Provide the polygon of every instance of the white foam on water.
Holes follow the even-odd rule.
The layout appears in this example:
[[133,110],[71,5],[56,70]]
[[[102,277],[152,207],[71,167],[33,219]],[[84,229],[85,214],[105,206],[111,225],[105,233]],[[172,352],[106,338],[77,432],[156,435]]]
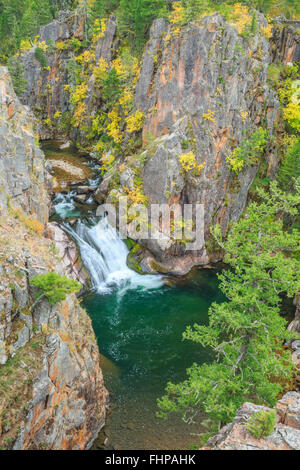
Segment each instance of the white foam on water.
[[103,219],[93,227],[89,227],[79,220],[75,229],[66,224],[63,225],[64,229],[68,232],[77,243],[80,250],[82,261],[90,273],[93,287],[98,293],[103,294],[111,293],[113,290],[118,289],[121,296],[129,289],[136,289],[140,288],[145,290],[156,289],[163,285],[162,277],[157,275],[141,275],[128,268],[127,263],[127,258],[129,251],[124,241],[120,239],[117,231],[107,223],[106,219]]

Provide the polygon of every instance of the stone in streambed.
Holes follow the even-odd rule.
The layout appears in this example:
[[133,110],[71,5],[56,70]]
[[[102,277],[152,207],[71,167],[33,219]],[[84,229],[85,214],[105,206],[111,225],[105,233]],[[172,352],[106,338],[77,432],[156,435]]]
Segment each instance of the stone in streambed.
[[80,195],[87,194],[93,192],[93,188],[89,186],[78,186],[76,189],[78,194]]
[[84,204],[86,201],[86,196],[87,195],[84,194],[80,195],[74,196],[74,201],[79,203],[80,204]]

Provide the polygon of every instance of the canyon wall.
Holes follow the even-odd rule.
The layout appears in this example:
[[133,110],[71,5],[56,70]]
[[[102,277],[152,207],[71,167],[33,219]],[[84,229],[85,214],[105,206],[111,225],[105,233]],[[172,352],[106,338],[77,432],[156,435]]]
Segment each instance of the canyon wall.
[[47,192],[51,185],[51,180],[45,168],[45,158],[38,146],[35,121],[27,108],[21,105],[13,90],[7,68],[0,67],[0,275],[0,440],[1,449],[88,449],[104,424],[107,396],[99,363],[99,352],[90,320],[74,295],[67,296],[66,300],[52,307],[46,299],[35,305],[36,290],[29,281],[38,274],[53,272],[66,275],[66,267],[53,240],[44,236],[48,215],[49,198]]
[[[128,156],[122,163],[121,168],[127,167],[121,173],[118,191],[109,192],[109,179],[115,179],[114,170],[105,178],[99,191],[108,194],[108,200],[125,193],[124,188],[134,188],[135,167],[139,167],[145,196],[150,204],[167,204],[171,207],[173,203],[203,205],[205,241],[201,248],[193,252],[186,252],[185,244],[176,242],[166,235],[162,242],[155,240],[138,240],[149,252],[144,256],[140,256],[138,260],[144,270],[152,269],[154,265],[158,270],[179,273],[187,272],[193,265],[204,265],[223,258],[210,239],[210,227],[216,223],[220,224],[224,235],[231,223],[239,219],[245,207],[249,190],[262,163],[259,159],[246,166],[237,175],[229,166],[227,156],[246,139],[263,126],[267,127],[269,135],[272,136],[279,117],[279,104],[276,94],[268,84],[268,66],[272,63],[271,44],[261,31],[268,24],[262,14],[258,16],[258,32],[249,40],[240,35],[234,25],[227,24],[219,14],[215,14],[181,29],[180,33],[174,34],[170,26],[163,20],[156,20],[151,29],[150,38],[143,57],[139,82],[136,89],[135,106],[146,116],[142,132],[145,151],[139,157]],[[263,161],[266,168],[266,175],[273,179],[277,168],[277,156],[276,147],[270,144],[265,153]],[[190,163],[198,171],[184,171],[181,157],[188,154],[197,159]],[[164,226],[159,228],[163,235]]]
[[[139,136],[127,132],[123,121],[119,127],[125,138],[117,158],[108,170],[95,196],[98,203],[115,202],[120,196],[142,194],[149,205],[154,204],[179,204],[183,210],[184,204],[202,204],[204,209],[204,239],[197,251],[186,250],[186,240],[176,240],[168,233],[169,225],[162,222],[157,229],[157,240],[147,239],[129,233],[140,245],[131,264],[144,272],[155,271],[184,274],[195,265],[204,265],[221,260],[223,255],[210,235],[211,227],[219,223],[224,236],[232,223],[239,219],[245,208],[254,179],[273,179],[277,175],[278,163],[276,136],[281,132],[279,100],[269,81],[269,67],[279,63],[289,66],[300,61],[300,36],[297,22],[291,24],[280,18],[272,26],[272,34],[266,32],[270,26],[263,14],[257,13],[256,31],[249,36],[241,34],[236,25],[225,21],[223,17],[216,13],[177,29],[163,19],[156,20],[150,29],[150,36],[141,61],[139,79],[135,88],[133,112],[138,111],[143,114],[142,143],[132,155],[128,143]],[[26,87],[22,100],[33,109],[39,120],[39,133],[42,138],[60,136],[91,149],[96,142],[88,133],[103,119],[103,88],[93,71],[101,59],[109,71],[119,57],[116,17],[112,15],[107,21],[95,44],[90,42],[84,52],[87,26],[83,14],[78,10],[73,12],[61,12],[56,20],[42,27],[37,44],[31,49],[22,53],[18,59],[23,64]],[[234,171],[227,160],[233,152],[263,128],[268,131],[268,145],[262,155],[257,155],[239,171]],[[70,89],[75,86],[72,68],[80,57],[80,61],[90,61],[89,69],[81,68],[82,91],[85,97],[75,111],[70,99]],[[46,44],[44,55],[47,66],[43,66],[36,58],[36,49]],[[81,124],[77,126],[71,123],[75,113],[81,113]],[[137,189],[136,180],[143,183]],[[183,158],[195,159],[184,163]],[[105,108],[104,115],[112,111]],[[191,222],[196,225],[195,214]]]

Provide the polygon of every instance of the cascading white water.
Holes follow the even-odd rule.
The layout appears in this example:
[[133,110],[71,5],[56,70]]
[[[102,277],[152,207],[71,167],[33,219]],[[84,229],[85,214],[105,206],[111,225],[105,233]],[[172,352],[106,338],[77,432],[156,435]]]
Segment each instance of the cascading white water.
[[101,293],[110,293],[114,288],[133,289],[137,288],[152,289],[158,288],[163,285],[162,277],[153,275],[141,275],[128,268],[127,263],[127,258],[129,251],[125,243],[120,239],[116,230],[108,224],[105,218],[92,227],[89,227],[79,220],[75,229],[66,224],[63,227],[77,243],[80,250],[82,261],[90,273],[94,289]]

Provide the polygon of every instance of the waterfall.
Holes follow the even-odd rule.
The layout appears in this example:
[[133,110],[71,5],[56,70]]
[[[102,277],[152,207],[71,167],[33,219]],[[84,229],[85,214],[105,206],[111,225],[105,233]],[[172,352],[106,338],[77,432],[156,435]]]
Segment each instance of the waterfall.
[[71,235],[79,247],[83,263],[89,272],[91,276],[93,288],[100,293],[104,294],[112,292],[116,288],[121,288],[125,290],[138,288],[147,289],[154,289],[160,287],[163,283],[161,276],[151,275],[141,275],[128,268],[127,263],[127,258],[129,251],[125,243],[120,239],[116,230],[108,224],[107,220],[104,218],[91,227],[79,220],[74,228],[67,224],[62,225],[65,231]]

